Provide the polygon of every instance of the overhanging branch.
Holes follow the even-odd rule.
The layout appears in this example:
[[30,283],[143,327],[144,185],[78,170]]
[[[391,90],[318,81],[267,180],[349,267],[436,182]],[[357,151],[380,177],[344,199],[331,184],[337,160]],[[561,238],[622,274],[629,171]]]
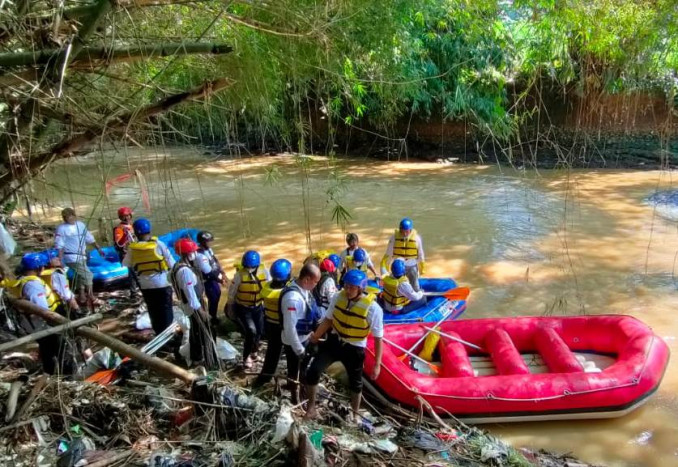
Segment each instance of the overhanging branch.
[[85,150],[90,143],[100,138],[103,134],[124,135],[128,127],[134,123],[143,121],[153,116],[167,111],[183,103],[193,100],[203,99],[218,91],[230,86],[234,81],[224,78],[206,82],[198,88],[165,97],[157,102],[128,113],[109,119],[99,127],[87,130],[83,133],[73,137],[67,138],[48,151],[30,158],[23,167],[23,171],[18,173],[7,172],[0,176],[0,203],[4,203],[12,194],[53,161],[69,157],[80,151]]

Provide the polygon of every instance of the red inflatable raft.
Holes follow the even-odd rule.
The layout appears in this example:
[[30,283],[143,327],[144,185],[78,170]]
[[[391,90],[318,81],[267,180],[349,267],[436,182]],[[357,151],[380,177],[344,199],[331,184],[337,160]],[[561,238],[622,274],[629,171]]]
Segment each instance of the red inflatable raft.
[[[427,331],[423,324],[390,325],[385,327],[382,371],[376,381],[366,380],[366,387],[385,402],[418,409],[429,406],[440,415],[453,415],[470,423],[587,418],[610,418],[623,415],[641,405],[659,386],[669,359],[669,350],[665,342],[643,323],[632,317],[620,315],[567,317],[530,317],[449,321],[439,325],[440,339],[430,364],[412,357],[403,358],[404,350],[413,347]],[[374,341],[370,339],[364,367],[367,375],[371,374],[374,364]],[[422,347],[420,343],[412,353],[417,355]]]

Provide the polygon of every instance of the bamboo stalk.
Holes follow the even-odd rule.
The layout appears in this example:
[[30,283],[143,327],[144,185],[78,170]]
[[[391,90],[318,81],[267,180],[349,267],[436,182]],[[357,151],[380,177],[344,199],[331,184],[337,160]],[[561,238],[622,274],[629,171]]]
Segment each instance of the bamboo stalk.
[[[96,65],[100,60],[109,63],[139,59],[147,59],[157,57],[178,56],[192,54],[229,54],[234,48],[225,44],[205,43],[199,42],[177,43],[151,44],[139,46],[109,48],[105,47],[82,47],[77,54],[73,53],[68,67],[88,68]],[[33,52],[0,53],[0,67],[40,66],[52,63],[62,53],[61,49],[44,49]]]
[[103,319],[103,315],[98,313],[77,320],[36,332],[28,335],[0,345],[0,352],[2,352],[18,347],[31,342],[34,342],[44,337],[58,333]]
[[[88,338],[138,362],[151,369],[172,377],[178,378],[187,383],[192,383],[196,380],[196,375],[186,370],[161,359],[147,355],[135,348],[118,340],[89,327],[80,327],[76,329],[76,333],[84,337]],[[47,310],[25,300],[21,300],[9,299],[10,303],[14,308],[23,313],[39,316],[47,321],[62,324],[68,323],[68,320],[60,315]]]

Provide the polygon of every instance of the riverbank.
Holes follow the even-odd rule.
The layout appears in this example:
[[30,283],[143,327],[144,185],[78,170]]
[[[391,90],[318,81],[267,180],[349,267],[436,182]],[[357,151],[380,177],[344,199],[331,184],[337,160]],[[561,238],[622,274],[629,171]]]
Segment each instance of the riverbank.
[[[21,381],[18,400],[19,416],[10,417],[10,424],[0,430],[0,443],[3,447],[2,462],[8,465],[50,465],[70,459],[66,465],[112,466],[117,465],[217,465],[221,466],[298,465],[444,465],[582,467],[587,465],[573,458],[540,451],[517,450],[485,432],[450,419],[442,420],[404,412],[388,412],[371,400],[366,401],[363,422],[357,426],[344,421],[348,399],[346,390],[338,380],[327,378],[323,380],[321,415],[318,422],[302,423],[303,408],[290,406],[286,393],[278,381],[254,395],[249,387],[252,374],[243,372],[235,361],[223,361],[221,371],[208,374],[212,402],[208,404],[195,403],[188,387],[179,382],[152,375],[142,367],[134,367],[120,384],[108,387],[41,376],[34,346],[4,357],[0,366],[0,400],[7,400],[11,385]],[[131,344],[131,334],[119,331],[121,327],[130,329],[141,310],[140,303],[125,301],[123,292],[111,292],[99,296],[107,302],[104,312],[108,325],[103,327]],[[45,248],[50,242],[52,227],[13,221],[10,230],[25,251]],[[219,334],[240,348],[241,340],[224,326]],[[148,333],[133,342],[149,340]],[[0,416],[8,415],[4,406]]]

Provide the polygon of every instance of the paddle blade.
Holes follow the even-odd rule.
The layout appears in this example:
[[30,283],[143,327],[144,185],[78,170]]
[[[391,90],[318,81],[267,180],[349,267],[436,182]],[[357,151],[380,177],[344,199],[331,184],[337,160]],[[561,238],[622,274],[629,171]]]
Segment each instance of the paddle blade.
[[87,382],[96,383],[101,385],[106,386],[114,382],[117,377],[117,369],[110,369],[108,370],[101,370],[93,374],[84,380]]
[[445,292],[443,295],[446,299],[453,301],[460,300],[466,300],[470,293],[470,289],[467,287],[456,287],[458,288],[451,289]]

